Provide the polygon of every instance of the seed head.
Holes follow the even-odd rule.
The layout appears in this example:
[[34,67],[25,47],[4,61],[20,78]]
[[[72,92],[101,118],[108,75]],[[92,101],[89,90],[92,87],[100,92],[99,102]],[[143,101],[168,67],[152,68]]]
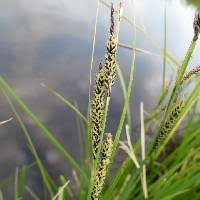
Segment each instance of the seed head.
[[91,195],[91,199],[94,200],[98,200],[100,197],[101,192],[103,188],[103,186],[105,182],[107,171],[108,166],[110,162],[110,158],[112,154],[112,150],[113,146],[112,136],[110,133],[106,133],[105,136],[105,138],[103,142],[100,154],[100,159],[98,164],[95,178],[94,183],[93,189]]
[[178,119],[183,108],[183,101],[179,102],[178,102],[173,109],[167,118],[164,124],[161,128],[161,130],[155,141],[153,148],[153,151],[158,149],[159,147],[164,141],[167,137],[170,132],[173,128],[175,124]]
[[192,75],[200,73],[200,66],[197,67],[191,70],[187,73],[186,72],[186,76],[185,74],[184,76],[181,83],[182,83],[190,78]]
[[200,31],[200,9],[198,9],[195,14],[194,22],[193,23],[194,35],[193,40],[194,42],[197,41]]

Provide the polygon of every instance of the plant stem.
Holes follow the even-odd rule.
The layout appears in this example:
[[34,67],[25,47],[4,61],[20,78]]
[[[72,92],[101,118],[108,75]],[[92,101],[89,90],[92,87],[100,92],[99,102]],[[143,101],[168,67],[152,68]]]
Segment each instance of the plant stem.
[[163,58],[163,82],[162,87],[162,91],[163,93],[165,89],[166,75],[166,56],[167,40],[167,4],[165,0],[164,7],[164,43]]

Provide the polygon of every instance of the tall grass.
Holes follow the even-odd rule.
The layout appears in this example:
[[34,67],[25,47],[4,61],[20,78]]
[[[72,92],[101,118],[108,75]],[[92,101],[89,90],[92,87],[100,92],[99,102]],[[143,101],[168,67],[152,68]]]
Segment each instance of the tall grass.
[[[200,22],[199,13],[196,13],[194,21],[194,34],[181,66],[176,60],[167,50],[166,35],[166,6],[164,17],[164,48],[161,48],[150,35],[141,28],[135,21],[135,16],[132,20],[122,15],[123,6],[122,2],[117,9],[111,6],[111,23],[107,46],[107,51],[105,57],[105,62],[97,73],[95,84],[93,86],[93,96],[89,91],[88,113],[87,117],[79,110],[77,106],[69,101],[50,87],[43,84],[41,85],[68,107],[76,113],[79,133],[87,133],[87,138],[83,139],[86,151],[81,153],[82,157],[82,162],[78,163],[50,130],[40,121],[15,92],[2,76],[0,76],[0,90],[4,96],[14,116],[18,121],[27,141],[28,147],[35,159],[35,164],[24,163],[22,167],[18,166],[8,179],[0,181],[0,189],[2,190],[9,183],[13,180],[14,186],[14,200],[25,199],[25,194],[30,196],[33,199],[57,199],[61,200],[70,199],[101,199],[105,200],[120,199],[126,200],[133,199],[152,199],[156,200],[187,199],[191,198],[195,200],[200,199],[200,115],[198,107],[200,94],[200,81],[197,76],[192,76],[199,74],[199,66],[186,73],[188,65],[197,44],[200,28]],[[140,111],[141,119],[141,131],[132,129],[130,99],[133,86],[136,52],[136,33],[144,34],[149,41],[160,51],[163,58],[163,82],[161,86],[162,91],[151,113],[145,119],[143,104],[141,103]],[[65,172],[55,180],[50,175],[33,142],[28,129],[18,111],[22,111],[31,119],[34,124],[71,167],[74,175],[76,189],[71,190],[72,186],[70,181],[64,177]],[[132,60],[130,68],[130,73],[128,85],[126,86],[122,70],[117,63],[117,47],[121,18],[132,27],[132,36],[133,40],[132,47],[128,48],[132,51]],[[115,133],[105,133],[111,95],[111,89],[117,72],[118,74],[124,99],[123,107],[119,122]],[[36,165],[40,172],[43,184],[45,186],[47,193],[46,197],[39,197],[27,184],[28,171]],[[97,7],[90,70],[90,85],[93,64],[96,36],[96,26],[98,21],[99,7],[100,2],[110,9],[110,5],[101,0],[97,2]],[[173,65],[174,69],[176,69],[175,82],[171,82],[167,85],[165,84],[167,64]],[[126,152],[121,163],[117,165],[117,170],[113,173],[112,168],[115,163],[115,158],[120,148]],[[133,131],[137,133],[141,132],[141,136],[132,145],[131,136]],[[150,129],[154,131],[154,135],[150,142],[145,139],[145,135],[149,133]],[[125,126],[127,141],[120,141]],[[180,137],[174,145],[172,140],[176,132]],[[13,119],[0,122],[2,126]],[[3,193],[0,191],[0,199],[3,199]],[[185,97],[181,94],[187,90]],[[188,92],[187,85],[191,86]],[[187,79],[188,85],[184,84]]]

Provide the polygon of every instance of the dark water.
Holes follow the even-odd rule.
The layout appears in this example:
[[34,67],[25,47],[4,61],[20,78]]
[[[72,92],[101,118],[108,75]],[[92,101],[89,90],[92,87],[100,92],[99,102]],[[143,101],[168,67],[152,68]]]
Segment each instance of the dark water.
[[[43,0],[39,1],[27,0],[0,0],[0,73],[8,82],[36,115],[54,134],[68,150],[75,159],[80,160],[79,152],[76,119],[74,113],[39,84],[42,82],[52,87],[72,102],[76,101],[83,113],[87,113],[88,97],[89,70],[96,6],[96,1],[92,0],[83,1],[55,0]],[[143,101],[146,110],[150,110],[160,90],[162,77],[162,58],[157,50],[141,33],[137,31],[137,47],[150,51],[157,55],[147,55],[137,52],[136,61],[135,78],[131,106],[134,124],[138,123],[139,113],[139,102]],[[23,133],[15,119],[9,123],[0,127],[0,150],[1,154],[0,165],[0,178],[4,179],[14,171],[16,167],[26,163],[30,163],[34,160],[27,148]],[[192,26],[193,8],[187,8],[177,0],[168,4],[168,49],[180,63],[193,34]],[[71,176],[71,168],[57,153],[50,143],[41,135],[39,131],[25,114],[20,111],[27,126],[41,158],[54,176],[64,173],[66,177]],[[163,37],[163,1],[157,0],[144,0],[136,3],[136,11],[137,23],[145,27],[148,32],[162,45]],[[94,62],[93,78],[105,51],[105,40],[108,33],[109,21],[109,10],[100,4],[100,13],[97,28],[97,33]],[[118,79],[113,89],[107,130],[114,133],[121,113],[123,98]],[[128,82],[129,71],[131,60],[131,52],[126,49],[119,49],[118,60]],[[121,25],[120,38],[121,43],[131,44],[133,30],[124,20]],[[0,122],[13,116],[3,96],[0,93]],[[32,177],[28,184],[35,190],[40,191],[40,179],[37,170],[33,170],[28,174]],[[131,18],[133,13],[132,4],[127,0],[125,10],[125,15]],[[2,190],[7,200],[11,198],[12,184]],[[199,49],[197,47],[191,66],[198,64],[197,53]]]

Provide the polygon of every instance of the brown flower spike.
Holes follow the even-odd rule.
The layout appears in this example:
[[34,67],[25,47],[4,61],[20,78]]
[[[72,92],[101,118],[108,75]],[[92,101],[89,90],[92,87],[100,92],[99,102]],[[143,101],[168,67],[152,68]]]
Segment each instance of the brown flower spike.
[[115,36],[114,35],[114,9],[112,4],[111,11],[111,21],[110,34],[107,40],[106,48],[105,61],[104,65],[100,68],[96,78],[95,84],[96,83],[94,92],[93,97],[91,103],[91,130],[92,140],[93,158],[96,159],[96,155],[98,151],[101,138],[103,122],[105,113],[105,108],[106,96],[110,96],[111,90],[111,88],[114,83],[114,82],[116,75],[116,68],[117,64],[116,59],[117,44],[117,40]]
[[153,151],[158,149],[159,147],[164,141],[167,137],[170,132],[173,128],[175,124],[178,119],[183,108],[183,101],[181,101],[177,103],[171,112],[166,120],[166,121],[162,127],[160,132],[156,139],[154,144],[153,147]]
[[100,196],[106,178],[107,170],[108,166],[110,162],[110,159],[112,152],[113,145],[112,136],[110,133],[106,133],[105,136],[105,138],[103,142],[100,154],[100,158],[99,163],[97,167],[96,175],[95,177],[93,189],[91,195],[91,199],[94,200],[98,200]]
[[194,23],[193,21],[194,34],[193,41],[196,42],[198,38],[200,31],[200,9],[198,9],[195,14]]
[[182,83],[190,78],[192,75],[200,73],[200,66],[197,67],[191,70],[187,73],[186,72],[186,76],[185,74],[184,76],[181,83]]

